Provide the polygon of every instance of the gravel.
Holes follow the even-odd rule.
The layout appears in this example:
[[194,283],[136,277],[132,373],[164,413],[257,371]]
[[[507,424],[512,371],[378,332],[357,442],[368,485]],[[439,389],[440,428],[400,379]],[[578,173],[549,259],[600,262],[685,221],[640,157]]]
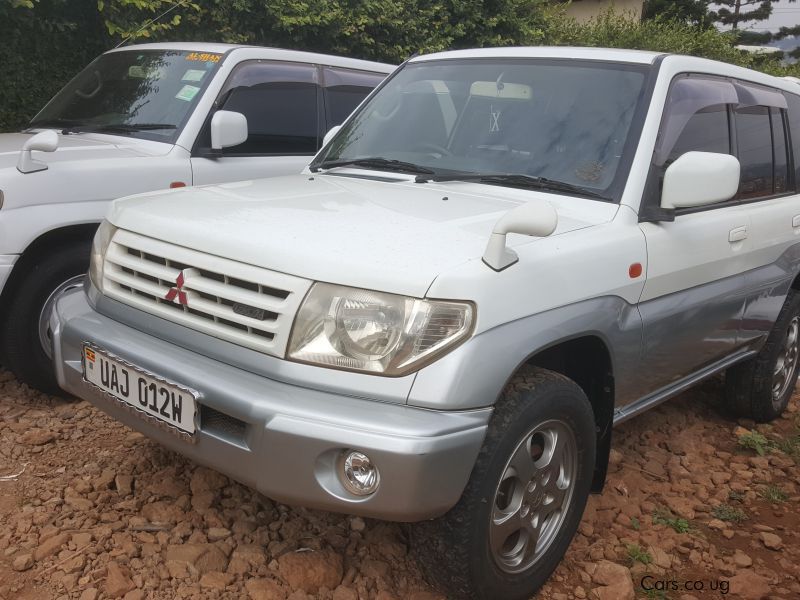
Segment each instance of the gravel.
[[[105,416],[86,402],[57,399],[34,392],[0,369],[0,599],[205,598],[300,600],[435,600],[444,598],[426,585],[408,549],[404,528],[399,525],[278,504],[211,470],[197,466]],[[728,598],[800,598],[800,403],[795,396],[785,417],[770,426],[727,420],[718,406],[721,382],[712,381],[616,429],[607,484],[603,494],[591,497],[578,533],[565,558],[538,597],[555,600],[620,600],[649,596],[684,600],[718,597],[724,588]]]

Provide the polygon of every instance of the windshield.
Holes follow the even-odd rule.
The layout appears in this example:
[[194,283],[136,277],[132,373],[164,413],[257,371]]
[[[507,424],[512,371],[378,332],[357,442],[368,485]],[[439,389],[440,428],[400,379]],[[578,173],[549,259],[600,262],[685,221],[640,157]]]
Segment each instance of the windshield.
[[[312,166],[326,168],[356,160],[355,167],[396,170],[417,173],[434,172],[442,179],[457,179],[453,174],[490,175],[485,182],[499,184],[530,181],[536,178],[551,184],[555,182],[594,192],[596,196],[619,197],[614,183],[625,175],[620,168],[628,146],[635,112],[642,103],[647,66],[567,60],[503,59],[442,60],[407,64],[341,129],[326,153],[318,158]],[[435,176],[418,176],[417,181],[436,180]],[[498,178],[498,174],[527,176]]]
[[221,58],[222,54],[177,51],[129,50],[101,55],[66,85],[31,122],[30,127],[49,127],[74,132],[96,131],[126,135],[173,143],[198,100],[213,70]]

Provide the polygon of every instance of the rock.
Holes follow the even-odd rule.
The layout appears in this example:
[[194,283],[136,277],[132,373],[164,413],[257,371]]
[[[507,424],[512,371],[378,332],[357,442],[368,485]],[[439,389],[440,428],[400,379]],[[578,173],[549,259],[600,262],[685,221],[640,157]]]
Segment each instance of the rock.
[[234,581],[234,576],[230,574],[217,571],[211,571],[202,575],[199,583],[201,587],[220,591],[223,590]]
[[111,598],[115,598],[122,597],[130,591],[134,589],[135,585],[131,579],[129,571],[115,562],[110,562],[107,566],[106,580],[104,586],[105,593]]
[[190,487],[192,494],[199,494],[205,492],[212,492],[216,494],[219,490],[228,484],[228,478],[214,470],[203,467],[198,467],[192,474],[190,482]]
[[670,496],[665,498],[664,497],[664,502],[669,509],[674,513],[679,516],[689,520],[694,519],[696,515],[694,508],[694,499],[686,497],[680,497]]
[[759,600],[768,596],[771,592],[771,587],[768,580],[761,576],[750,570],[746,570],[739,573],[729,580],[730,587],[729,590],[732,595],[741,597],[747,600]]
[[599,584],[607,586],[615,583],[622,579],[626,579],[630,580],[630,574],[628,569],[621,565],[605,560],[598,562],[592,574],[592,581]]
[[658,547],[650,547],[649,551],[653,560],[653,563],[657,566],[664,569],[669,569],[672,564],[671,558],[667,552],[662,549]]
[[360,532],[365,529],[366,525],[363,519],[359,517],[354,517],[350,519],[350,527],[352,531]]
[[33,566],[34,562],[32,554],[25,553],[18,556],[13,560],[12,566],[15,571],[25,571],[29,569]]
[[737,549],[734,554],[733,559],[737,567],[745,568],[751,566],[753,562],[751,558],[741,550]]
[[783,547],[783,543],[781,538],[777,535],[772,533],[764,532],[760,532],[757,537],[761,540],[764,546],[772,550],[779,550]]
[[319,552],[297,552],[285,554],[278,559],[280,575],[294,589],[301,589],[306,592],[315,594],[323,587],[334,590],[342,580],[343,574],[343,567],[341,555],[328,551]]
[[134,589],[125,594],[123,600],[144,600],[145,596],[145,592],[139,589]]
[[287,596],[286,592],[279,583],[270,579],[248,579],[245,584],[245,588],[251,600],[284,600]]
[[152,523],[169,524],[174,524],[183,518],[184,514],[173,502],[161,501],[157,501],[146,505],[142,507],[141,512],[142,516]]
[[209,541],[218,541],[230,537],[231,531],[225,528],[216,527],[212,527],[207,530],[207,537]]
[[253,544],[240,544],[233,552],[228,567],[227,572],[235,575],[243,575],[256,570],[261,566],[266,564],[266,554],[264,550],[261,546]]
[[21,436],[20,437],[20,441],[26,445],[39,446],[53,442],[57,437],[54,432],[40,429],[30,429]]
[[165,563],[170,572],[180,573],[184,566],[189,573],[201,575],[213,571],[225,571],[229,561],[226,556],[216,545],[201,543],[185,543],[187,544],[168,545],[165,554]]
[[48,539],[40,544],[34,551],[33,556],[36,561],[40,561],[56,553],[69,539],[70,535],[66,533],[60,533]]
[[96,588],[87,588],[80,594],[79,600],[97,600],[99,592]]
[[629,575],[626,579],[605,587],[600,587],[592,589],[592,597],[596,600],[635,600],[634,586]]
[[126,496],[132,493],[133,481],[133,477],[129,475],[117,475],[114,480],[117,491],[121,496]]
[[340,585],[333,592],[333,600],[358,600],[358,593],[352,588]]

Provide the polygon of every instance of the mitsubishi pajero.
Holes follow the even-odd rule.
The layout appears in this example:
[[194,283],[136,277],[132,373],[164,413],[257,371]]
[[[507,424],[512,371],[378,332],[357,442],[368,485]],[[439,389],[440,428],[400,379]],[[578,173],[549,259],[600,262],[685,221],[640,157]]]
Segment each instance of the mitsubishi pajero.
[[410,530],[423,567],[451,598],[526,599],[549,577],[573,538],[589,493],[603,486],[614,426],[707,378],[723,372],[730,411],[765,423],[782,414],[797,382],[800,316],[800,85],[748,70],[699,58],[619,50],[556,48],[505,48],[448,52],[412,58],[381,84],[319,152],[304,175],[142,195],[116,202],[95,238],[88,286],[59,300],[51,320],[59,384],[134,428],[202,464],[210,466],[280,502],[416,524]]

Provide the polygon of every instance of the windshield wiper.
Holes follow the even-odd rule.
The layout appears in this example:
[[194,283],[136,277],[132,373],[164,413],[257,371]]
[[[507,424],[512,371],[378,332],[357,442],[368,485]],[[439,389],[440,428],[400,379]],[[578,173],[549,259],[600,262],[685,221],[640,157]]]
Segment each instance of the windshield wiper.
[[566,182],[523,174],[485,173],[467,173],[455,174],[428,175],[420,175],[416,177],[416,183],[458,181],[476,181],[482,183],[504,185],[515,187],[572,193],[606,201],[611,201],[611,199],[599,193],[583,187]]
[[176,124],[158,123],[136,123],[132,124],[96,124],[98,125],[87,124],[68,126],[63,129],[63,133],[101,132],[120,133],[130,133],[140,131],[158,130],[167,129],[177,129]]
[[312,172],[317,172],[323,169],[329,169],[339,167],[352,165],[356,166],[373,167],[379,169],[430,175],[436,174],[434,170],[413,163],[380,157],[371,157],[365,158],[348,159],[325,161],[316,164],[309,167]]

